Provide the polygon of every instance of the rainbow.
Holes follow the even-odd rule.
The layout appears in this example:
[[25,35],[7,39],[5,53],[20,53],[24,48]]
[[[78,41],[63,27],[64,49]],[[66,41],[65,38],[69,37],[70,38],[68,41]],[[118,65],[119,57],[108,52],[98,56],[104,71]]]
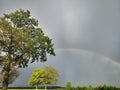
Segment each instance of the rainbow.
[[83,49],[77,48],[58,48],[54,50],[57,51],[78,51],[84,53],[90,53],[94,55],[97,55],[101,57],[105,60],[107,61],[105,62],[110,62],[115,65],[120,66],[120,63],[115,60],[114,60],[111,58],[107,56],[97,52]]

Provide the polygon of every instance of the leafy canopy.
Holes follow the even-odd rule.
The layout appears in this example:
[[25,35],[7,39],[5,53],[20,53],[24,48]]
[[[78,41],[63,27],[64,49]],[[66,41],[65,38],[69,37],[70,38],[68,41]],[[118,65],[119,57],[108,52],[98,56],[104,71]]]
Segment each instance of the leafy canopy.
[[55,56],[52,40],[47,36],[44,33],[42,29],[38,27],[38,20],[35,19],[30,16],[30,11],[25,11],[21,9],[9,14],[4,14],[4,16],[0,17],[0,53],[0,63],[4,68],[6,64],[8,67],[8,62],[10,66],[13,65],[18,65],[20,67],[25,67],[27,66],[29,61],[32,63],[32,62],[37,61],[46,61],[47,59],[47,53]]
[[43,80],[45,76],[45,71],[41,68],[37,68],[39,69],[35,69],[33,72],[31,77],[28,82],[30,86],[31,85],[33,86],[36,85],[40,84],[45,80]]
[[51,85],[57,84],[55,83],[59,80],[58,75],[59,77],[59,73],[54,67],[50,66],[46,66],[44,69],[45,71],[45,75],[46,73],[45,79],[43,83],[48,84],[53,84]]
[[50,66],[45,67],[44,69],[40,68],[36,69],[33,71],[31,76],[28,82],[28,84],[33,86],[36,85],[47,85],[45,84],[51,85],[56,84],[56,82],[60,79],[58,78],[59,74],[58,71],[54,68]]

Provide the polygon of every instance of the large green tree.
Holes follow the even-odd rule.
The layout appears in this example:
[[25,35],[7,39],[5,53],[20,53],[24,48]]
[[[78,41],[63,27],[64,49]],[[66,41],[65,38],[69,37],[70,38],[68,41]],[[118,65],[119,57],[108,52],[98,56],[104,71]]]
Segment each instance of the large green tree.
[[47,36],[46,36],[41,28],[39,28],[38,24],[38,20],[35,20],[37,19],[31,17],[30,12],[29,10],[23,10],[21,9],[9,14],[4,14],[4,15],[0,17],[0,64],[2,68],[2,70],[1,72],[3,76],[2,83],[2,90],[7,90],[7,89],[9,82],[9,74],[13,66],[23,68],[27,67],[29,62],[33,63],[35,61],[41,61],[43,62],[47,60],[47,54],[54,55],[55,55],[52,40]]
[[58,75],[59,77],[59,72],[54,68],[52,66],[48,66],[43,69],[41,68],[36,69],[33,71],[31,76],[29,80],[28,79],[28,84],[34,86],[36,86],[36,90],[37,90],[39,84],[40,85],[44,85],[45,86],[45,90],[47,89],[47,85],[52,85],[56,84],[56,83],[59,79]]

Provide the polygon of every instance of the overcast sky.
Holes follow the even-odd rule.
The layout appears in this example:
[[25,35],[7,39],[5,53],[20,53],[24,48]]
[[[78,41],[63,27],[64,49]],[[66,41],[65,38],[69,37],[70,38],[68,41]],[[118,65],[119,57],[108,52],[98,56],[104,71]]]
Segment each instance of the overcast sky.
[[35,63],[31,65],[27,68],[23,70],[21,70],[21,74],[19,78],[14,82],[13,86],[25,86],[27,85],[27,81],[30,75],[34,68],[47,66],[48,65],[54,66],[60,73],[60,80],[57,85],[64,85],[67,81],[71,81],[74,85],[101,85],[105,84],[110,85],[120,86],[120,31],[120,0],[33,0],[1,0],[0,3],[0,15],[4,15],[2,14],[7,13],[13,12],[19,9],[30,10],[31,14],[31,16],[39,20],[39,25],[50,38],[52,38],[55,45],[55,49],[57,56],[53,57],[48,57],[48,61],[45,63]]

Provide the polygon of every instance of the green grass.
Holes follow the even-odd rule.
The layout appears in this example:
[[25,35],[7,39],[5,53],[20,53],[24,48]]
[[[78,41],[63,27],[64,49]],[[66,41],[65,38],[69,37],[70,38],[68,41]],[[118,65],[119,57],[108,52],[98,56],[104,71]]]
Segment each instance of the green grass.
[[7,89],[10,90],[36,90],[34,89]]
[[[37,90],[35,89],[7,89],[10,90]],[[43,89],[37,89],[40,90],[45,90]],[[2,90],[1,88],[0,90]]]
[[[36,90],[34,89],[7,89],[10,90]],[[1,88],[0,90],[2,90]]]

